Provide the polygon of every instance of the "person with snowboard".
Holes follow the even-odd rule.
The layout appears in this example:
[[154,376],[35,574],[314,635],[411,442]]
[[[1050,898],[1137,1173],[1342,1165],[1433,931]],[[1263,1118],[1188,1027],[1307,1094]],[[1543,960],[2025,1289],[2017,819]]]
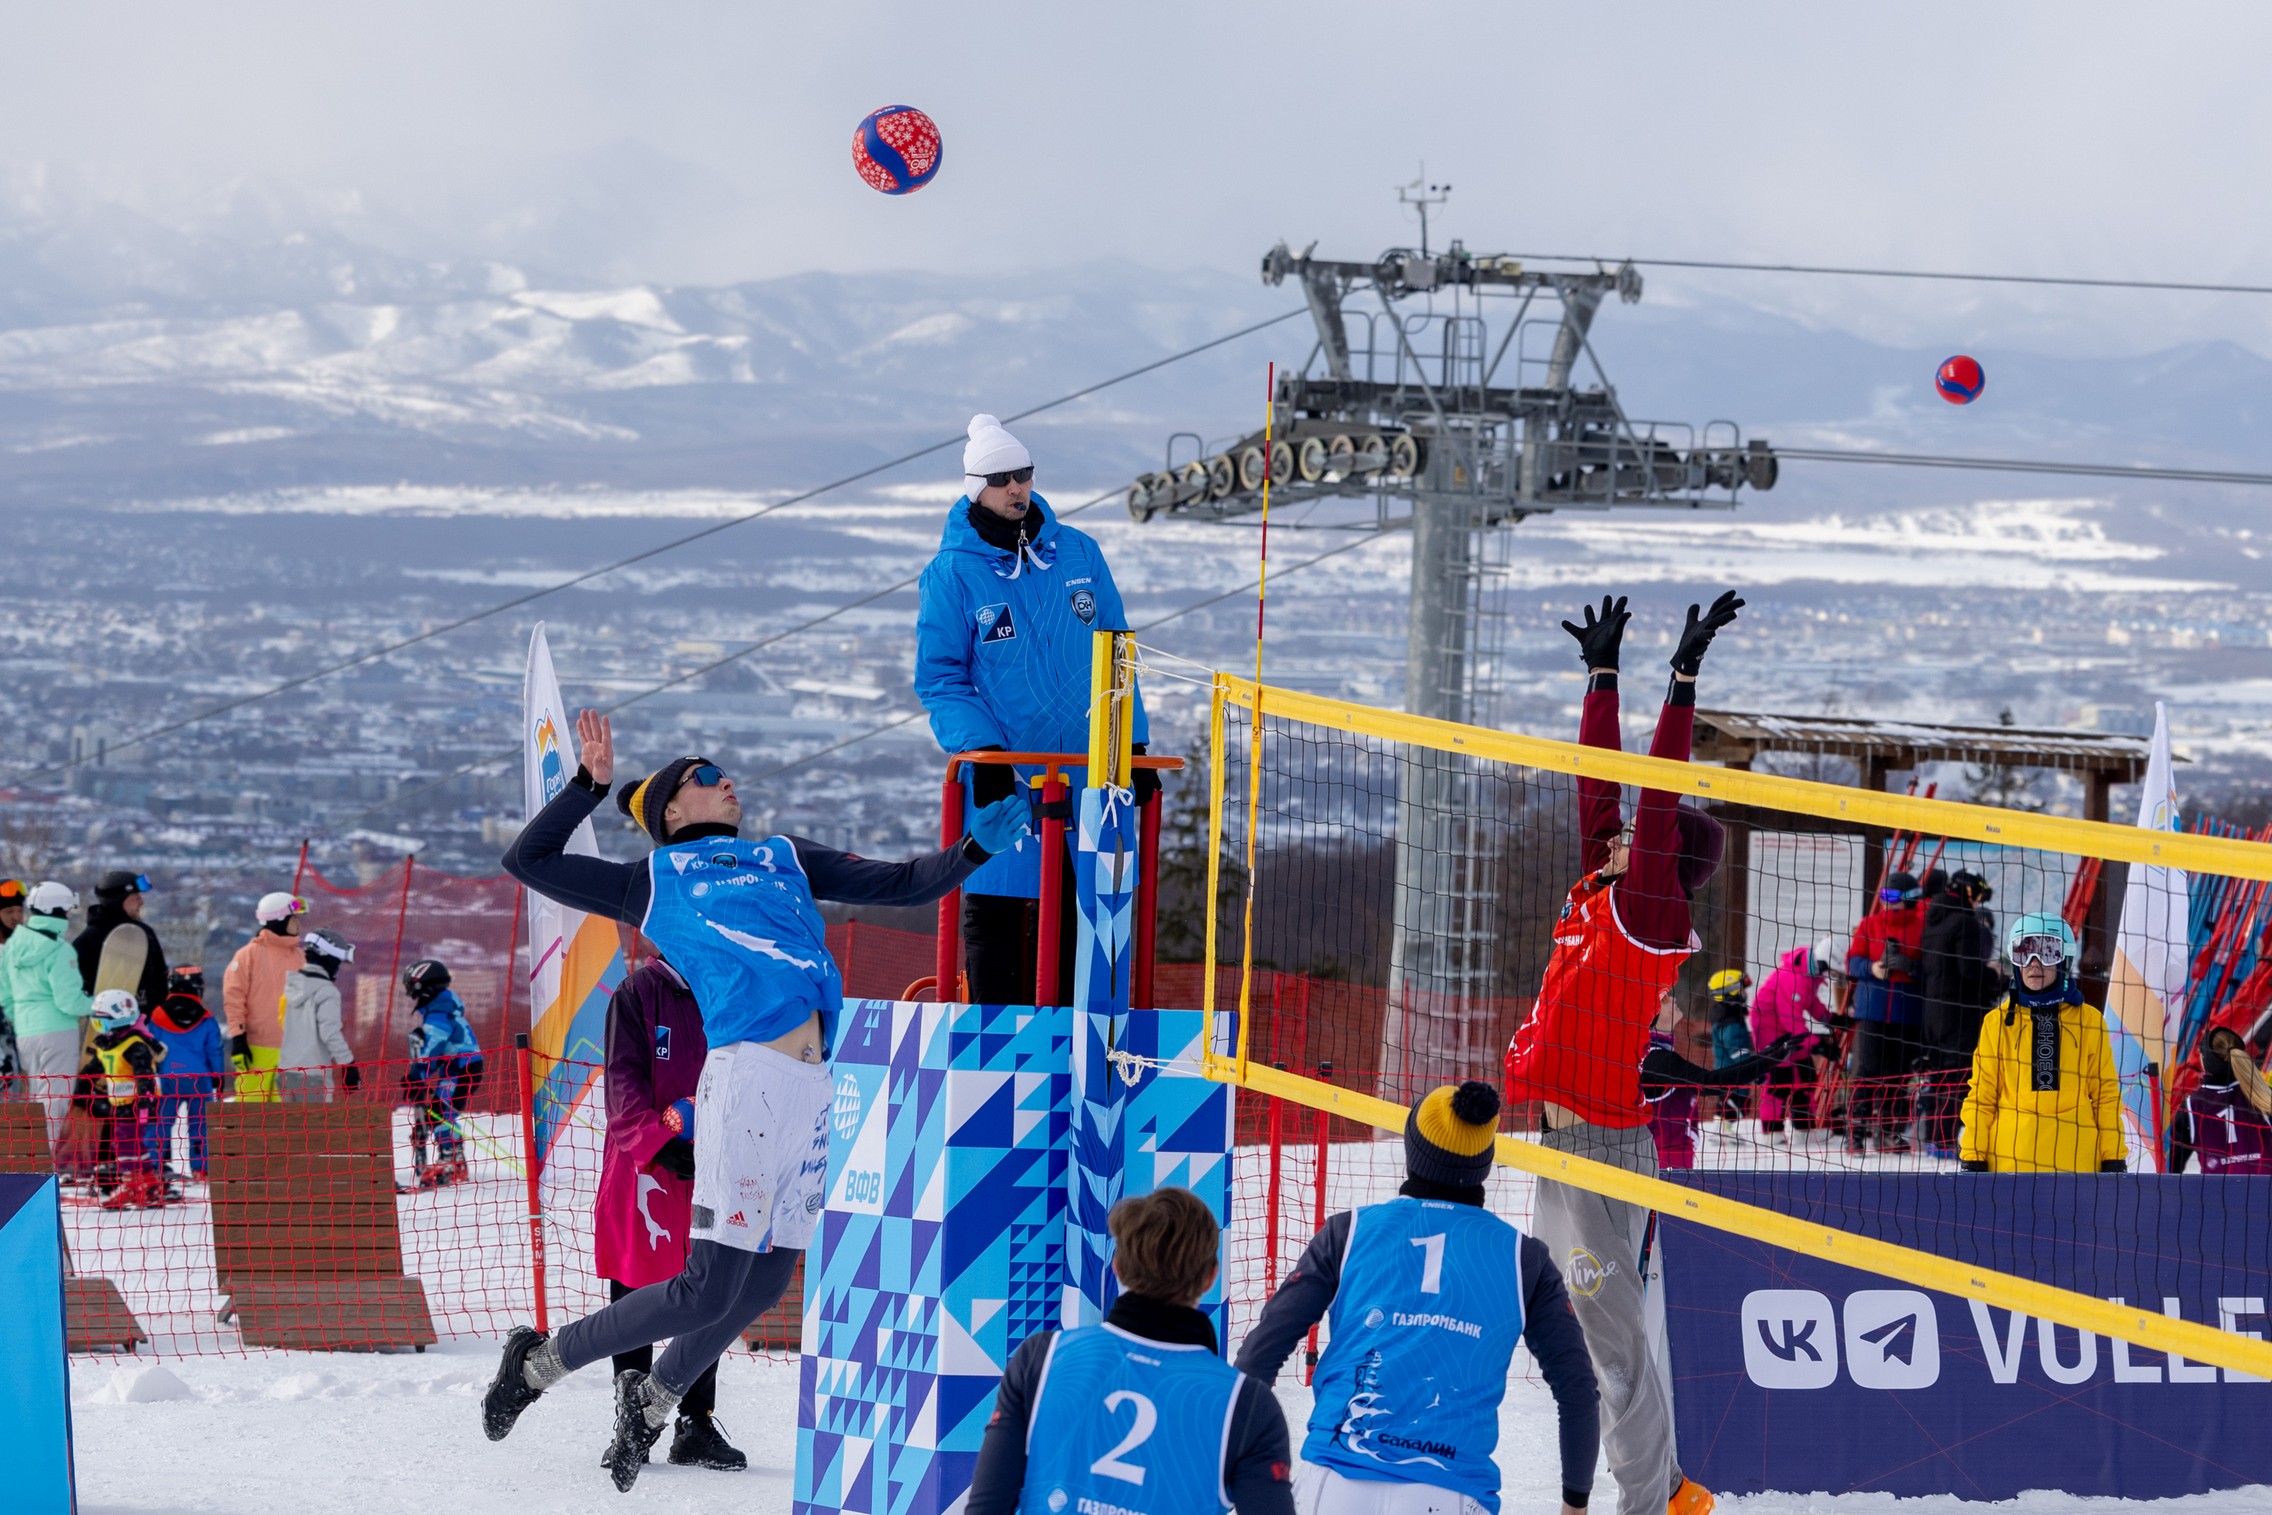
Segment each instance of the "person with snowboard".
[[145,1013],[161,1002],[166,993],[167,963],[157,932],[142,919],[151,883],[146,874],[114,869],[104,874],[94,890],[94,903],[88,908],[85,926],[73,942],[84,987],[91,996],[109,987],[131,990]]
[[641,863],[625,864],[567,850],[572,837],[613,787],[614,741],[606,718],[587,709],[576,722],[582,764],[566,787],[527,824],[502,861],[522,884],[571,908],[636,925],[684,977],[701,1011],[710,1050],[696,1094],[692,1244],[685,1270],[548,1335],[525,1326],[514,1328],[482,1406],[485,1435],[502,1441],[530,1403],[572,1371],[620,1351],[670,1338],[652,1373],[625,1372],[617,1378],[615,1435],[603,1459],[619,1490],[632,1488],[651,1448],[691,1387],[748,1325],[779,1301],[814,1230],[823,1198],[832,1085],[827,1063],[844,994],[816,901],[911,905],[937,901],[987,860],[1030,834],[1025,803],[1016,797],[981,809],[967,838],[948,848],[898,863],[868,860],[797,837],[741,838],[742,805],[723,769],[698,755],[675,758],[618,796],[618,806],[656,845]]
[[[1582,877],[1569,890],[1534,1007],[1514,1037],[1505,1061],[1509,1100],[1544,1102],[1544,1146],[1654,1177],[1658,1166],[1648,1130],[1651,1108],[1642,1090],[1642,1064],[1661,997],[1700,944],[1691,924],[1693,897],[1719,870],[1726,841],[1720,823],[1667,791],[1644,789],[1628,825],[1617,783],[1583,776],[1577,780]],[[1681,1472],[1676,1457],[1669,1376],[1651,1329],[1642,1285],[1650,1211],[1563,1182],[1539,1181],[1532,1228],[1566,1275],[1581,1272],[1588,1283],[1571,1296],[1602,1390],[1603,1439],[1623,1515],[1706,1515],[1714,1496]],[[1582,624],[1566,621],[1588,672],[1579,734],[1582,745],[1621,751],[1618,680],[1621,641],[1630,616],[1624,599],[1605,596],[1598,612],[1588,605]],[[1672,678],[1650,749],[1651,757],[1685,763],[1691,752],[1697,675],[1716,633],[1733,622],[1744,602],[1730,591],[1705,608],[1691,605],[1671,660]]]

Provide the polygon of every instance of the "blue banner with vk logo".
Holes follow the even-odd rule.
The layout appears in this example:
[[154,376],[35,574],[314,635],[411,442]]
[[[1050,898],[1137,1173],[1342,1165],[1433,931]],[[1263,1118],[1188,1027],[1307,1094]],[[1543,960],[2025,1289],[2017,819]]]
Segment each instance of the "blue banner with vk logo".
[[[1822,1261],[1664,1215],[1660,1235],[1680,1464],[1719,1493],[1876,1491],[2005,1500],[2031,1488],[2144,1499],[2272,1482],[2272,1383]],[[2272,1325],[2272,1178],[2123,1175],[1889,1175],[1696,1172],[1680,1181],[1803,1219],[2259,1337]]]

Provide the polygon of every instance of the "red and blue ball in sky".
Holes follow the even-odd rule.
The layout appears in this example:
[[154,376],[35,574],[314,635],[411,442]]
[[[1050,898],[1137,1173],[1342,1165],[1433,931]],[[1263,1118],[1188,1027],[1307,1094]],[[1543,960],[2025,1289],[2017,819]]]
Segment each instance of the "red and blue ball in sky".
[[1981,365],[1970,356],[1960,354],[1948,358],[1939,368],[1936,375],[1936,386],[1941,396],[1951,404],[1968,405],[1979,396],[1984,387],[1985,377]]
[[935,124],[924,112],[909,106],[891,105],[872,112],[858,125],[851,150],[856,171],[869,186],[885,194],[904,195],[921,188],[937,175],[943,156],[941,137]]

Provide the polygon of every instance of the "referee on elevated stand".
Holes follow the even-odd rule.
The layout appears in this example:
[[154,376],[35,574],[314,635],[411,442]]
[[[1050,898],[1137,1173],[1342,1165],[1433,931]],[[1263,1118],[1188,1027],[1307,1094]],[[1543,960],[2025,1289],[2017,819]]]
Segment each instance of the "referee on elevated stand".
[[[1719,823],[1665,791],[1643,790],[1630,825],[1623,817],[1618,784],[1580,777],[1577,787],[1583,877],[1569,890],[1535,1006],[1514,1037],[1505,1062],[1509,1100],[1544,1102],[1544,1146],[1652,1177],[1658,1175],[1640,1073],[1659,1000],[1699,944],[1690,919],[1693,896],[1719,869],[1725,838]],[[1541,1179],[1532,1224],[1561,1270],[1600,1384],[1603,1445],[1619,1489],[1619,1515],[1706,1515],[1715,1500],[1677,1466],[1669,1378],[1647,1322],[1644,1272],[1650,1211],[1573,1185]],[[1563,628],[1578,641],[1587,673],[1579,742],[1610,751],[1621,751],[1617,680],[1627,600],[1606,597]],[[1692,604],[1672,660],[1672,680],[1649,755],[1685,763],[1691,752],[1696,680],[1705,651],[1745,602],[1729,591],[1706,610]]]
[[[938,553],[921,576],[915,690],[944,751],[1087,752],[1093,632],[1127,628],[1126,611],[1101,548],[1092,537],[1062,522],[1035,488],[1031,453],[990,414],[973,416],[964,455],[965,491],[948,512]],[[968,998],[982,1004],[1024,1004],[1035,999],[1041,870],[1038,843],[1031,840],[982,866],[963,886],[962,943]],[[982,762],[965,767],[966,817],[1017,792],[1043,769]],[[1070,1003],[1076,960],[1073,870],[1061,873],[1057,1004]],[[1137,805],[1153,803],[1160,785],[1152,770],[1138,768],[1133,778]],[[1147,719],[1139,692],[1134,714],[1134,752],[1146,752]],[[940,998],[957,999],[956,986],[941,984]],[[1069,774],[1068,791],[1078,791],[1082,773]],[[1075,814],[1070,798],[1060,819]]]

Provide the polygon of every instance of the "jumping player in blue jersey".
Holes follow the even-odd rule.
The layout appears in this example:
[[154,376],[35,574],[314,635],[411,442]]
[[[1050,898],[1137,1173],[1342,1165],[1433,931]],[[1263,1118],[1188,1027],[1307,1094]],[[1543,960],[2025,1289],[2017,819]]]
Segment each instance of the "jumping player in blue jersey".
[[1217,1276],[1219,1229],[1211,1210],[1189,1190],[1171,1187],[1117,1203],[1107,1220],[1117,1247],[1113,1264],[1123,1288],[1103,1324],[1031,1336],[1014,1352],[1003,1376],[974,1470],[964,1515],[1185,1515],[1232,1509],[1239,1515],[1292,1515],[1288,1432],[1271,1390],[1220,1359],[1211,1321],[1195,1307]]
[[1470,1082],[1436,1089],[1411,1107],[1404,1133],[1408,1177],[1398,1198],[1330,1218],[1242,1344],[1238,1367],[1268,1384],[1312,1326],[1329,1317],[1330,1341],[1315,1370],[1314,1402],[1295,1501],[1302,1515],[1498,1515],[1498,1414],[1516,1341],[1528,1345],[1557,1403],[1564,1515],[1588,1504],[1599,1447],[1598,1394],[1590,1357],[1559,1272],[1543,1244],[1483,1208],[1501,1100],[1491,1085]]
[[614,1437],[603,1459],[618,1489],[630,1490],[683,1395],[743,1331],[781,1298],[822,1209],[831,1085],[827,1061],[844,995],[815,901],[913,905],[934,901],[1029,831],[1022,800],[980,810],[964,842],[897,864],[867,860],[796,837],[740,838],[742,810],[731,780],[701,756],[677,758],[619,797],[619,805],[657,844],[645,862],[625,865],[565,850],[574,832],[609,792],[615,763],[606,718],[587,710],[577,720],[583,763],[572,781],[527,824],[503,864],[524,886],[573,908],[636,925],[685,979],[700,1009],[710,1050],[697,1088],[693,1126],[694,1174],[688,1262],[677,1278],[640,1289],[549,1336],[525,1326],[513,1330],[483,1405],[484,1432],[499,1441],[544,1390],[581,1366],[668,1338],[650,1374],[630,1369],[617,1377]]

